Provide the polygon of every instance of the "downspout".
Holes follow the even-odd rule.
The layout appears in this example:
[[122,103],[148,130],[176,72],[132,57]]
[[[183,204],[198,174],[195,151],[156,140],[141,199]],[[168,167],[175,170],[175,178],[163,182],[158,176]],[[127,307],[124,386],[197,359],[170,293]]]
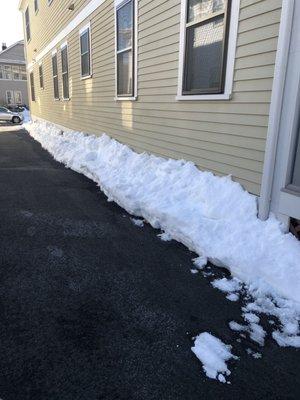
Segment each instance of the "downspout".
[[284,90],[290,45],[291,32],[292,32],[294,8],[294,0],[283,0],[282,3],[281,20],[280,24],[273,82],[267,134],[263,172],[260,197],[259,202],[259,210],[258,214],[260,219],[265,220],[269,217],[273,184],[274,172],[276,157],[277,145],[278,141]]

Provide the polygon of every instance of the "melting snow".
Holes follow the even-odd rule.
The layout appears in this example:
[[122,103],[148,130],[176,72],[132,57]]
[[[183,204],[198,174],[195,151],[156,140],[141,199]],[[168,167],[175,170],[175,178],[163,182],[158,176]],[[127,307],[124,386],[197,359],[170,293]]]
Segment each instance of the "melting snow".
[[203,366],[203,370],[209,378],[216,379],[223,383],[227,382],[226,381],[226,376],[229,376],[231,372],[228,368],[226,362],[231,359],[237,359],[237,357],[231,353],[231,346],[225,344],[219,339],[207,332],[204,332],[197,336],[192,350],[197,357],[201,362]]

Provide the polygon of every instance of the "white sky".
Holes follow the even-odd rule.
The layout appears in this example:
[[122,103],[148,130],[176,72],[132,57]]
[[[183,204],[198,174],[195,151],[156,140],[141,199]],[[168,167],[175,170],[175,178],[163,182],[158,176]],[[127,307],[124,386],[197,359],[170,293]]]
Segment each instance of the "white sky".
[[19,40],[23,39],[23,35],[22,16],[18,9],[19,0],[0,0],[1,5],[0,18],[0,46],[4,41],[8,46]]

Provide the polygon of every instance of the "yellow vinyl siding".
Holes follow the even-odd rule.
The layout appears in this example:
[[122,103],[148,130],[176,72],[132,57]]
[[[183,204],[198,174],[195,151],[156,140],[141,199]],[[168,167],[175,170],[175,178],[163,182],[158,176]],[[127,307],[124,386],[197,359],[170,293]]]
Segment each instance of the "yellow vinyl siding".
[[[98,134],[105,132],[138,151],[148,151],[165,157],[180,158],[194,161],[200,169],[209,170],[219,175],[230,174],[250,191],[259,195],[261,181],[270,102],[280,16],[281,0],[241,0],[232,100],[226,101],[176,101],[178,74],[180,16],[180,0],[139,0],[138,37],[138,100],[134,102],[128,101],[115,101],[115,59],[114,0],[106,0],[93,14],[61,42],[68,41],[69,53],[70,101],[54,101],[52,76],[51,51],[44,58],[44,90],[39,90],[38,65],[34,66],[36,94],[37,101],[32,104],[32,113],[37,116],[75,130]],[[39,53],[89,1],[75,1],[75,12],[65,13],[66,6],[55,0],[51,6],[36,16],[38,27],[34,27],[28,60],[34,58],[32,49],[37,48]],[[91,20],[93,78],[85,80],[80,78],[79,28]],[[57,45],[60,95],[62,91],[60,44]],[[51,32],[45,19],[56,16]],[[43,25],[46,31],[41,34]]]

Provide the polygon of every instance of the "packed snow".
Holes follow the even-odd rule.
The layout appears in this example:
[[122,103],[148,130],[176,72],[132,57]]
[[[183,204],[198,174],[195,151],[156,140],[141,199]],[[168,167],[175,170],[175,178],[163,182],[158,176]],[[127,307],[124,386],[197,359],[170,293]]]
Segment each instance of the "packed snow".
[[140,219],[135,218],[131,218],[131,220],[133,223],[135,225],[139,227],[143,227],[144,225],[144,221]]
[[[107,196],[109,201],[114,201],[134,216],[132,222],[141,227],[141,218],[163,232],[158,236],[163,240],[176,240],[182,243],[197,254],[192,272],[197,270],[210,279],[214,274],[206,266],[209,260],[217,266],[227,268],[233,277],[212,280],[212,285],[226,294],[226,299],[237,302],[242,294],[245,301],[241,311],[245,324],[241,325],[233,321],[229,324],[231,329],[239,332],[240,337],[245,338],[247,334],[256,343],[264,345],[266,333],[260,323],[259,314],[264,314],[275,319],[277,323],[270,324],[273,339],[281,346],[289,346],[300,347],[300,243],[290,234],[284,234],[278,221],[272,216],[266,221],[262,221],[257,218],[257,198],[247,192],[229,177],[218,177],[209,172],[202,172],[190,161],[166,159],[144,153],[138,154],[104,134],[100,137],[70,131],[64,132],[55,125],[42,122],[32,122],[24,125],[34,138],[58,160],[70,168],[85,175],[96,182]],[[195,343],[197,350],[199,342],[205,349],[212,343],[218,343],[209,336],[201,334]],[[211,366],[211,375],[215,375],[214,371],[219,371],[224,378],[225,372]]]
[[204,371],[209,378],[216,379],[223,383],[227,382],[226,381],[226,377],[230,375],[230,371],[227,366],[226,362],[231,359],[237,359],[237,357],[231,353],[231,346],[225,344],[219,339],[208,332],[204,332],[196,337],[192,350],[199,360],[201,361]]

